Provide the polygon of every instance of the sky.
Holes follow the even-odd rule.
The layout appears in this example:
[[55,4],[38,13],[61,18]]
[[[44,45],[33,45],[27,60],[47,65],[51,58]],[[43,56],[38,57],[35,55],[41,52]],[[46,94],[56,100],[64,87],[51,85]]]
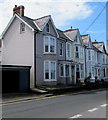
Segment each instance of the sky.
[[[48,15],[51,15],[55,24],[56,27],[62,30],[66,30],[70,28],[72,25],[73,29],[78,28],[79,28],[80,32],[81,35],[88,34],[92,35],[91,36],[92,41],[96,40],[100,42],[103,41],[106,45],[106,8],[104,9],[107,0],[0,0],[0,16],[1,14],[0,21],[0,36],[1,34],[11,18],[12,18],[13,14],[13,7],[16,5],[24,5],[25,7],[25,16],[27,16],[34,19]],[[102,10],[104,10],[103,11],[99,17],[96,19],[96,17],[99,15]],[[93,23],[93,22],[95,19],[97,20]],[[89,29],[86,28],[90,27],[89,28]]]

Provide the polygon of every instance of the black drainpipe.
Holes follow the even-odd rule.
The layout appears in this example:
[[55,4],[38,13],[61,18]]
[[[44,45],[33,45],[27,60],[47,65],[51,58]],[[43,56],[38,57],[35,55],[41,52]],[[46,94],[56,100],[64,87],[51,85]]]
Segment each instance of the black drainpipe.
[[[65,52],[65,61],[68,61],[66,59],[66,55],[67,51],[65,49],[66,54]],[[64,77],[66,77],[66,86],[67,84],[67,76]],[[65,67],[65,74],[66,76],[66,65]],[[67,44],[67,40],[66,38],[66,42]]]
[[37,87],[36,78],[36,35],[38,32],[39,31],[34,31],[34,87]]
[[85,76],[87,76],[86,69],[86,46],[83,47],[85,47],[84,51],[85,55]]

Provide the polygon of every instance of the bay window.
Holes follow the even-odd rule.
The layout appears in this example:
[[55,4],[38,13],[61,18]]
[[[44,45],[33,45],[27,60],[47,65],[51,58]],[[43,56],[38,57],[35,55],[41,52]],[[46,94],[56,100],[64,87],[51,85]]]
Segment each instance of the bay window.
[[44,53],[48,53],[47,54],[49,53],[54,54],[56,53],[56,39],[54,37],[46,36],[44,38]]
[[56,62],[54,61],[44,61],[44,80],[47,81],[56,81]]
[[71,73],[71,65],[67,64],[60,64],[60,77],[70,77]]
[[71,51],[72,53],[71,48],[71,43],[66,43],[66,54],[67,58],[71,58]]

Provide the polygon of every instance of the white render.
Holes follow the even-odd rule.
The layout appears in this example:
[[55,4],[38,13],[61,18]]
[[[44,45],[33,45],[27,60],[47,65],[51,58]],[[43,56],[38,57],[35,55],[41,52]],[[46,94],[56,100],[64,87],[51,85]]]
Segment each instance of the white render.
[[34,40],[33,36],[34,32],[32,31],[31,30],[26,24],[25,28],[25,32],[24,33],[20,33],[20,24],[22,21],[16,17],[5,34],[3,37],[3,41],[2,56],[2,64],[5,65],[16,65],[27,66],[31,66],[30,75],[30,87],[33,87],[34,81],[33,74],[34,74],[33,70],[34,72],[34,61],[33,63],[34,59]]

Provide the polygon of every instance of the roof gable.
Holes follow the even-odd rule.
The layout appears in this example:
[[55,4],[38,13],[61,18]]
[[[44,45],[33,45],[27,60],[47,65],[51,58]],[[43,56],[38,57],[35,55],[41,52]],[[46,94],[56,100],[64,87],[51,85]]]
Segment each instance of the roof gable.
[[67,40],[70,39],[62,32],[64,31],[62,31],[58,29],[57,28],[58,35],[59,33],[59,38]]
[[33,31],[36,31],[34,30],[38,31],[38,29],[34,23],[33,24],[33,20],[25,16],[19,16],[18,14],[14,14],[14,15],[9,22],[1,35],[1,38],[3,38],[3,37],[13,22],[15,18],[17,18],[21,20],[23,22]]
[[93,48],[92,41],[91,43],[91,38],[89,34],[85,34],[87,35],[81,35],[82,41],[83,39],[83,44],[88,47],[91,48]]
[[58,38],[59,36],[53,21],[51,17],[51,15],[47,15],[49,16],[45,16],[34,20],[35,25],[37,26],[40,31],[43,31],[46,25],[50,20],[51,22],[53,27],[57,35]]
[[104,53],[107,53],[105,47],[104,42],[100,42],[94,41],[96,42],[92,42],[95,47],[100,51]]
[[75,41],[74,40],[77,34],[77,28],[76,30],[70,29],[65,31],[64,32],[64,33],[71,41]]

